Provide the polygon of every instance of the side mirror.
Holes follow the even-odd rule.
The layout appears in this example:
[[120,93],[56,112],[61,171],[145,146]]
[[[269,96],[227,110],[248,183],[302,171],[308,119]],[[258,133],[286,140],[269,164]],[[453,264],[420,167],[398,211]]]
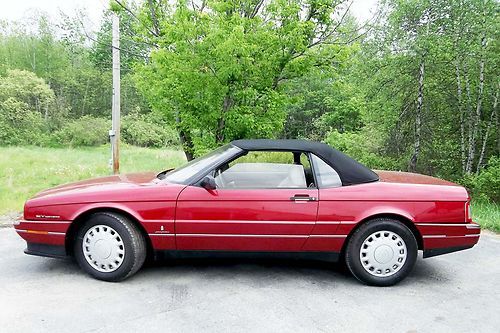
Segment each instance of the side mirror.
[[215,190],[216,188],[216,184],[215,179],[213,176],[207,175],[201,180],[200,185],[207,190]]

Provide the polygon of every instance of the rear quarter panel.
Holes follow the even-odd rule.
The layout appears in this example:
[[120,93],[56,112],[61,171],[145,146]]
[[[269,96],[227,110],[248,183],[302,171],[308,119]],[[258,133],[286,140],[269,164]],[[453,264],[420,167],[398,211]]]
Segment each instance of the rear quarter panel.
[[[357,224],[372,217],[383,215],[395,215],[400,216],[413,223],[422,236],[437,234],[443,235],[465,233],[465,225],[460,229],[454,229],[446,226],[439,228],[440,224],[465,224],[465,205],[468,199],[468,195],[465,189],[459,186],[420,184],[408,184],[377,182],[364,184],[334,188],[321,189],[319,195],[318,222],[311,233],[321,235],[336,235],[334,239],[312,240],[305,244],[305,250],[316,251],[340,251],[348,235],[356,228]],[[438,242],[423,237],[424,248],[439,246]],[[427,224],[437,225],[435,227],[424,226]]]

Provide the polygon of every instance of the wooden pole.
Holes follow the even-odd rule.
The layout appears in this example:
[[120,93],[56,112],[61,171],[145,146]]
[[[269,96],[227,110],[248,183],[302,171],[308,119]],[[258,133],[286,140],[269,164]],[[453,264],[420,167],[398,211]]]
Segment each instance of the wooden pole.
[[112,129],[110,133],[112,153],[112,163],[113,173],[115,174],[119,173],[119,154],[120,132],[120,54],[119,31],[119,16],[115,13],[113,14],[112,29],[112,53],[113,63],[112,67],[113,81],[112,115]]

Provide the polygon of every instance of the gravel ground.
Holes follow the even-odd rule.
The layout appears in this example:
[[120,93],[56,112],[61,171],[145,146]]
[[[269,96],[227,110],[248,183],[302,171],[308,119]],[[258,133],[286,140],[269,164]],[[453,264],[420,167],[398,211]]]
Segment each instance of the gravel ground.
[[135,276],[121,283],[108,283],[95,280],[83,274],[73,261],[35,257],[22,254],[25,244],[12,228],[1,228],[0,233],[0,332],[107,332],[111,331],[186,332],[432,332],[498,332],[500,325],[499,307],[500,295],[500,236],[484,232],[479,244],[473,249],[424,260],[420,257],[411,276],[397,286],[385,288],[363,286],[337,265],[308,261],[247,260],[187,260],[157,263],[144,268]]

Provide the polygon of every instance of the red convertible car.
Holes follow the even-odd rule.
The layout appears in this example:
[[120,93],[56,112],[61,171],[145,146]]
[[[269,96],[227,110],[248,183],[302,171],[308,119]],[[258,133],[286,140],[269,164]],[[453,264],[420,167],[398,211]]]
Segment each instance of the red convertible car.
[[416,262],[418,250],[422,250],[425,258],[474,247],[480,237],[480,226],[471,220],[469,195],[463,187],[433,177],[401,172],[373,171],[326,144],[299,140],[237,140],[177,169],[164,171],[156,175],[152,173],[117,175],[63,185],[41,192],[25,203],[23,219],[16,222],[15,229],[27,242],[26,254],[54,257],[74,256],[82,269],[97,279],[112,281],[122,280],[139,271],[148,255],[156,258],[161,255],[176,257],[222,254],[281,255],[334,261],[342,259],[356,278],[367,284],[385,286],[397,283],[409,274]]

